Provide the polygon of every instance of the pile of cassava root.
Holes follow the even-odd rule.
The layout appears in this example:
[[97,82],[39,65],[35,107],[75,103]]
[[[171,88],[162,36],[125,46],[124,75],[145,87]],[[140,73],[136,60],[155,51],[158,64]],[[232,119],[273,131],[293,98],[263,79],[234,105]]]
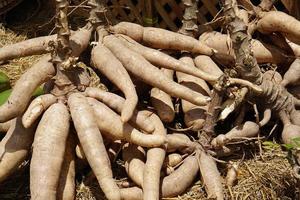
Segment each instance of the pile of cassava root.
[[[199,40],[195,39],[199,34],[197,23],[197,0],[184,0],[185,9],[183,25],[178,33],[131,23],[123,22],[113,25],[109,24],[110,12],[107,8],[105,0],[89,0],[90,15],[85,26],[75,31],[70,30],[67,17],[68,2],[64,0],[56,0],[56,35],[35,38],[0,48],[0,62],[6,62],[12,59],[33,55],[44,54],[39,61],[26,71],[16,83],[8,100],[0,108],[0,131],[5,134],[0,143],[0,183],[13,174],[22,162],[30,157],[30,186],[31,198],[35,200],[58,199],[71,200],[75,198],[75,168],[78,160],[86,161],[89,165],[107,199],[112,200],[152,200],[177,196],[185,192],[197,177],[199,172],[209,198],[221,200],[225,198],[222,186],[223,182],[215,162],[222,157],[230,155],[239,147],[235,144],[255,138],[261,138],[260,129],[270,121],[272,117],[280,119],[283,123],[282,138],[283,143],[290,144],[300,136],[300,113],[296,108],[300,103],[300,30],[300,22],[287,14],[273,9],[274,0],[264,0],[256,7],[248,0],[220,0],[223,7],[223,32],[206,32],[200,35]],[[105,76],[124,96],[98,88],[91,84],[91,76],[83,62],[83,55],[90,55],[90,64],[101,76]],[[125,163],[125,169],[129,179],[125,182],[115,181],[111,164],[119,156]],[[232,129],[223,135],[214,130],[217,122],[233,116],[237,118],[228,126]],[[172,96],[180,99],[180,106],[186,129],[170,128],[182,116],[176,114],[179,101],[174,107]],[[237,165],[231,165],[225,180],[229,187],[236,183]],[[39,85],[43,85],[45,94],[32,99],[32,94]],[[294,149],[295,171],[299,171],[300,153]],[[275,69],[269,70],[259,66],[266,63],[277,66],[279,73]],[[143,83],[135,84],[137,79],[153,87],[150,91],[140,87]],[[246,112],[254,109],[256,114],[255,119],[247,117]],[[149,92],[149,101],[144,102],[143,94]]]

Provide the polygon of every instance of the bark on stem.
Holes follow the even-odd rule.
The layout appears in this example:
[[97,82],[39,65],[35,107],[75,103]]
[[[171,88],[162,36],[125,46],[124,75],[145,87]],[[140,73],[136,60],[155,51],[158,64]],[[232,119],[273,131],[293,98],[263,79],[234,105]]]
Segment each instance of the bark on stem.
[[52,62],[59,68],[65,69],[70,67],[71,63],[70,56],[72,52],[69,41],[70,35],[70,31],[68,25],[67,13],[69,4],[67,0],[56,0],[56,14],[57,12],[56,21],[57,19],[55,27],[58,28],[57,40],[57,44],[51,43],[53,44],[49,44],[54,48],[52,54]]
[[179,33],[186,35],[197,37],[198,32],[197,19],[197,15],[198,9],[197,5],[199,0],[183,0],[183,3],[185,7],[185,9],[182,22],[183,23],[181,28],[179,31]]

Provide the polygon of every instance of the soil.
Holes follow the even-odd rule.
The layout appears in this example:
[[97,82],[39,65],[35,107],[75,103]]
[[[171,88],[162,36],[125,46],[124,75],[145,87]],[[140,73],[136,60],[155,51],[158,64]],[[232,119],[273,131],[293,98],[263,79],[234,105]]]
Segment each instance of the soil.
[[[226,176],[228,160],[239,164],[238,175],[238,181],[236,185],[230,188],[223,184],[226,191],[226,199],[267,199],[282,199],[286,200],[291,199],[299,199],[299,184],[296,178],[294,178],[293,171],[289,159],[289,153],[276,140],[267,142],[256,140],[246,142],[243,149],[230,157],[225,158],[219,162],[219,169],[221,169],[222,177]],[[18,16],[14,16],[10,13],[7,14],[7,23],[0,27],[0,47],[10,43],[14,43],[39,35],[46,35],[52,32],[53,25],[51,21],[53,18],[49,11],[47,18],[36,18],[32,22],[29,18],[20,23]],[[30,199],[29,186],[29,160],[22,164],[14,175],[5,182],[0,184],[0,200],[7,200]],[[100,189],[96,180],[92,180],[88,185],[85,182],[91,170],[87,167],[82,166],[76,178],[77,186],[77,191],[76,200],[86,200],[105,199]],[[17,59],[1,64],[0,70],[6,73],[9,77],[13,86],[15,82],[40,56],[31,56],[25,58]],[[199,174],[197,179],[191,188],[188,189],[184,195],[174,198],[164,198],[171,200],[176,199],[180,200],[207,199],[204,189],[204,186],[201,182],[201,177]],[[113,165],[116,180],[122,180],[126,177],[125,174],[123,164],[121,160],[117,160]],[[79,14],[71,19],[74,27],[82,23],[82,19]]]

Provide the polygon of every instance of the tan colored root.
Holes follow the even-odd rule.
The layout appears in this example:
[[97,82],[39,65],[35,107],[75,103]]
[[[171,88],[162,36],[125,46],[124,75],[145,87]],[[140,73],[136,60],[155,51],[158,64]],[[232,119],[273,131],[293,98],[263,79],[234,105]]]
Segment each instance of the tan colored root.
[[136,53],[140,54],[147,60],[154,65],[157,66],[164,68],[189,74],[203,79],[212,82],[218,81],[217,80],[219,76],[215,76],[203,71],[191,68],[184,63],[158,50],[143,46],[132,39],[124,35],[117,35],[118,38],[124,43],[121,43],[131,50],[136,52]]
[[[155,109],[158,115],[163,122],[169,123],[173,121],[175,117],[175,112],[171,96],[166,93],[163,91],[157,88],[152,88],[150,94],[150,100],[152,105]],[[173,80],[173,77],[174,71],[166,69],[161,69],[162,72],[172,80]]]
[[259,125],[254,122],[248,121],[241,126],[237,126],[232,129],[227,133],[218,135],[217,137],[213,139],[211,143],[214,148],[219,148],[225,145],[231,141],[236,140],[242,140],[242,138],[253,137],[257,136],[259,133]]
[[[213,60],[208,56],[202,55],[198,55],[200,56],[196,56],[194,60],[195,66],[201,70],[207,73],[209,73],[215,76],[220,77],[224,74],[223,72]],[[212,82],[207,81],[210,83]]]
[[33,140],[34,134],[34,127],[28,128],[29,129],[24,128],[21,121],[21,116],[8,122],[10,122],[10,126],[8,131],[5,136],[0,143],[0,182],[4,181],[8,176],[12,174],[25,159],[28,155],[30,151]]
[[0,123],[0,132],[2,133],[6,133],[9,129],[12,123],[12,120],[9,120],[9,121],[2,123]]
[[[204,125],[205,120],[206,116],[205,112],[208,108],[205,106],[198,106],[184,100],[181,101],[182,108],[184,115],[184,121],[187,127],[192,127],[192,131],[197,131],[201,129]],[[199,78],[186,74],[180,72],[176,72],[177,79],[180,84],[206,96],[210,96],[210,90],[208,86],[205,81]],[[180,58],[180,60],[190,67],[195,67],[192,57],[184,56]]]
[[182,153],[187,153],[189,154],[195,151],[196,147],[197,147],[196,143],[192,142],[186,135],[178,133],[174,133],[172,134],[168,134],[167,137],[167,152],[174,152],[178,150],[179,151]]
[[71,133],[70,131],[67,141],[66,151],[65,152],[64,159],[61,171],[59,183],[57,191],[57,200],[74,200],[75,196],[75,186],[76,188],[75,181],[75,141],[73,137],[75,137],[76,136]]
[[279,32],[283,34],[287,39],[295,43],[300,44],[300,22],[295,18],[283,12],[277,11],[270,11],[265,13],[264,13],[263,17],[258,21],[257,26],[257,30],[258,30],[263,33],[268,34],[274,32]]
[[56,103],[49,107],[43,116],[37,128],[34,139],[33,150],[30,167],[30,185],[31,197],[32,199],[41,200],[43,199],[56,200],[57,196],[57,189],[59,182],[60,173],[62,168],[66,146],[68,133],[69,133],[69,122],[70,118],[69,113],[67,108],[64,104],[60,103]]
[[70,44],[69,44],[72,51],[71,55],[75,57],[79,57],[84,50],[88,47],[92,32],[93,29],[87,25],[85,27],[81,28],[80,29],[70,36]]
[[226,181],[226,185],[230,187],[234,186],[235,184],[236,186],[238,174],[238,166],[239,168],[238,164],[234,163],[230,163],[228,167],[228,168],[225,180]]
[[[0,117],[0,122],[5,122],[23,113],[27,106],[35,89],[43,83],[47,81],[54,76],[56,72],[54,67],[51,61],[51,55],[45,55],[26,72],[25,72],[17,82],[10,96],[9,97],[7,102],[3,104],[0,108],[0,113],[4,113]],[[79,56],[86,47],[88,46],[91,35],[92,30],[83,28],[75,34],[71,36],[70,45],[72,49],[72,56]]]
[[[85,94],[90,97],[94,98],[102,102],[120,114],[124,105],[125,99],[115,94],[108,92],[105,91],[98,88],[89,87],[85,89]],[[135,109],[131,118],[130,117],[130,122],[136,125],[143,130],[149,133],[153,132],[154,130],[154,126],[150,120],[149,121],[148,116],[136,110]]]
[[123,159],[125,162],[125,169],[127,173],[127,174],[132,181],[140,187],[142,187],[143,183],[143,176],[145,164],[145,152],[143,148],[142,147],[127,143],[123,146],[122,155]]
[[[208,45],[212,48],[216,49],[221,56],[223,56],[219,58],[223,61],[233,63],[233,58],[234,52],[232,48],[230,47],[232,46],[230,38],[226,35],[218,32],[204,32],[200,37],[200,41],[201,41]],[[254,39],[251,40],[251,45],[253,50],[254,56],[257,60],[258,63],[283,63],[286,59],[283,55],[283,54],[280,50],[276,48],[271,46],[272,45],[263,44],[259,41]]]
[[0,122],[5,122],[21,114],[26,108],[30,100],[32,95],[37,87],[51,78],[55,75],[55,69],[53,65],[50,61],[50,56],[44,56],[26,72],[20,78],[16,83],[12,92],[7,101],[0,107],[0,111],[1,115],[0,118]]
[[142,189],[141,189],[137,187],[132,187],[128,188],[124,188],[120,189],[122,200],[142,200],[143,198],[143,194]]
[[138,101],[138,98],[136,93],[135,88],[128,73],[119,60],[113,55],[111,51],[101,44],[100,43],[95,47],[94,47],[91,53],[91,61],[94,67],[100,70],[101,73],[103,74],[114,84],[124,93],[126,99],[122,108],[121,117],[122,121],[127,122],[132,116]]
[[175,170],[175,168],[170,166],[168,166],[164,169],[163,173],[164,172],[166,176],[167,176],[174,172]]
[[290,114],[290,119],[293,125],[294,124],[300,126],[300,110],[293,110]]
[[[189,78],[190,80],[190,82],[194,82],[196,83],[198,87],[192,87],[192,89],[197,91],[201,93],[206,96],[210,96],[210,89],[204,80],[195,77],[184,73],[178,72],[175,73],[179,75],[179,79],[178,82],[189,82]],[[196,68],[193,60],[190,56],[186,55],[181,57],[180,60],[181,61],[191,68]],[[196,88],[198,89],[195,89]]]
[[[50,51],[49,46],[51,42],[57,43],[56,42],[57,35],[51,35],[49,36],[44,36],[30,39],[13,44],[5,46],[0,49],[0,61],[5,61],[17,58],[29,56],[34,55],[38,55],[46,53]],[[77,31],[73,32],[70,38],[70,45],[74,50],[74,54],[75,56],[79,56],[78,48],[79,49],[84,48],[84,50],[87,46],[88,42],[84,42],[84,46],[81,41],[86,40],[86,38],[91,36],[91,30],[86,27],[81,29]]]
[[55,40],[56,36],[57,35],[53,35],[49,36],[46,36],[30,39],[13,44],[1,47],[0,50],[0,61],[5,61],[21,57],[29,56],[33,55],[46,53],[47,51],[48,46],[49,42]]
[[80,144],[77,144],[75,148],[75,152],[78,159],[79,158],[81,160],[86,160],[86,157],[82,148]]
[[300,59],[295,59],[295,61],[291,64],[289,68],[284,75],[282,80],[281,85],[285,87],[288,85],[299,85],[300,79]]
[[286,124],[285,126],[284,124],[284,129],[283,129],[281,137],[282,137],[282,140],[284,144],[288,144],[295,145],[295,144],[294,140],[300,137],[300,126],[292,124]]
[[[137,130],[127,123],[123,123],[118,115],[105,105],[92,98],[88,98],[90,104],[93,108],[99,129],[105,133],[106,135],[114,140],[118,140],[118,139],[122,140],[145,147],[157,147],[163,145],[167,139],[163,136],[157,135],[152,135],[144,134]],[[113,128],[112,126],[113,123]]]
[[[51,50],[49,48],[49,43],[54,42],[56,41],[57,35],[52,35],[48,36],[44,36],[26,40],[13,44],[2,47],[1,46],[0,53],[0,61],[5,61],[17,58],[29,56],[33,55],[37,55],[46,53]],[[73,50],[73,55],[75,56],[79,56],[82,50],[79,49],[84,49],[86,48],[91,35],[91,29],[85,28],[80,29],[77,31],[73,32],[70,38],[70,45]]]
[[175,197],[181,194],[192,184],[198,173],[199,169],[197,158],[194,156],[190,156],[186,158],[181,166],[168,176],[164,177],[162,181],[161,192],[162,190],[162,197]]
[[[146,200],[157,200],[159,199],[160,183],[160,173],[165,159],[166,151],[166,145],[161,147],[148,149],[147,154],[146,165],[145,163],[143,178],[143,192],[144,190],[143,199]],[[167,132],[158,116],[153,113],[150,117],[151,121],[155,124],[155,130],[152,135],[159,135],[166,136]],[[143,112],[148,112],[149,114],[149,111],[145,111]]]
[[267,80],[271,81],[277,84],[281,84],[281,83],[283,79],[281,75],[281,74],[276,71],[272,70],[270,70],[266,71],[263,75],[264,79]]
[[71,114],[76,131],[81,145],[84,151],[86,157],[94,173],[97,178],[98,182],[106,197],[110,200],[121,200],[119,189],[114,181],[110,162],[105,148],[101,134],[98,128],[94,113],[92,108],[89,104],[86,97],[79,93],[74,93],[69,96],[68,100],[68,104],[70,108]]
[[237,14],[239,17],[240,18],[244,21],[245,24],[248,24],[249,22],[249,14],[246,10],[242,9],[239,9]]
[[[104,43],[115,55],[123,64],[126,69],[147,83],[164,91],[172,96],[178,97],[184,99],[193,103],[197,105],[206,105],[209,101],[211,99],[193,91],[174,82],[169,79],[158,69],[152,65],[139,54],[129,49],[122,45],[119,39],[111,35],[104,38]],[[152,77],[156,77],[155,79]]]
[[271,119],[272,114],[272,110],[270,109],[265,109],[265,111],[264,111],[262,120],[258,123],[259,127],[262,127],[266,125]]
[[183,156],[177,153],[170,153],[172,154],[168,154],[165,159],[163,166],[165,167],[167,166],[174,167],[179,164],[183,161]]
[[[160,186],[161,188],[160,198],[168,198],[175,197],[181,194],[192,184],[198,173],[199,169],[197,158],[194,156],[188,156],[184,161],[182,165],[171,174],[168,176],[164,177]],[[126,192],[126,197],[128,194],[130,190],[130,197],[133,199],[137,199],[142,200],[143,198],[143,193],[141,189],[137,187],[133,187],[135,188],[125,188],[121,189],[121,194]]]
[[26,128],[30,127],[43,112],[49,107],[57,101],[57,99],[54,95],[50,94],[46,94],[38,97],[33,100],[28,107],[22,118],[22,122],[25,128]]
[[215,162],[211,156],[200,150],[199,155],[199,164],[202,178],[208,197],[209,198],[213,198],[218,200],[222,200],[224,199],[224,195],[221,177]]
[[299,45],[292,42],[288,40],[287,41],[287,42],[291,48],[292,48],[293,52],[298,59],[300,56],[300,46]]
[[281,111],[279,114],[279,116],[283,124],[283,128],[281,136],[284,144],[288,144],[295,145],[295,143],[294,139],[296,139],[300,137],[300,126],[291,123],[291,122],[289,118],[287,113],[285,111]]
[[126,35],[130,37],[140,43],[142,43],[148,46],[160,49],[167,49],[182,50],[189,51],[193,53],[209,55],[213,55],[213,50],[202,43],[198,41],[192,37],[187,36],[177,33],[162,29],[158,28],[148,27],[143,27],[140,25],[127,22],[122,22],[112,27],[111,28],[112,32]]

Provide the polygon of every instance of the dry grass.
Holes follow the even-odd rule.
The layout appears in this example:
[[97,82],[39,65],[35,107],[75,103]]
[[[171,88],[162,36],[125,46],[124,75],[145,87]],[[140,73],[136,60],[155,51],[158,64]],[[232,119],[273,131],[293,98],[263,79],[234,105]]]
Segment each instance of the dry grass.
[[[259,156],[245,159],[240,166],[238,180],[238,184],[231,189],[231,196],[227,187],[223,186],[226,188],[226,199],[239,199],[255,200],[259,199],[272,200],[276,199],[287,200],[298,199],[299,195],[296,180],[293,176],[291,167],[287,159],[287,153],[279,148],[278,149],[268,150],[263,153],[263,161]],[[17,200],[30,199],[29,194],[29,163],[24,163],[23,165],[14,176],[4,183],[0,185],[0,200]],[[77,193],[76,200],[105,200],[104,196],[95,180],[86,187],[82,181],[77,181]],[[205,194],[204,187],[198,177],[198,181],[183,195],[176,198],[166,198],[163,200],[192,200],[207,199]],[[114,165],[114,171],[122,171],[122,165]],[[238,159],[234,159],[233,161],[238,161]],[[121,176],[119,172],[117,176]]]
[[[238,180],[238,184],[229,190],[226,186],[226,199],[294,199],[299,198],[298,186],[296,180],[293,176],[291,167],[287,159],[287,153],[282,151],[280,147],[276,146],[274,148],[265,150],[261,156],[257,156],[254,151],[243,161],[240,166]],[[0,185],[0,200],[19,200],[30,199],[29,192],[29,163],[25,161],[18,171],[8,180]],[[0,70],[7,73],[13,84],[19,77],[27,69],[37,60],[39,56],[32,56],[26,58],[16,59],[8,63],[1,65]],[[77,175],[77,193],[76,200],[86,200],[105,199],[96,181],[86,186],[81,180],[83,175],[86,173],[80,171],[81,175]],[[183,195],[176,198],[165,198],[171,200],[186,200],[207,199],[204,189],[199,176],[193,186]],[[11,31],[0,27],[0,47],[7,44],[17,42],[26,39],[26,35],[17,35]],[[122,164],[116,165],[114,167],[114,172],[118,172],[117,178],[122,178]],[[233,158],[232,161],[236,162],[240,162],[241,154],[237,158]],[[224,165],[220,164],[224,176],[226,169]]]
[[[293,176],[292,168],[287,158],[287,153],[277,146],[276,148],[267,150],[263,152],[262,157],[255,155],[246,159],[240,164],[238,180],[238,184],[234,186],[230,189],[224,184],[226,199],[241,199],[252,200],[263,199],[267,200],[282,199],[289,200],[296,199],[299,197],[296,180]],[[83,182],[77,184],[77,196],[76,200],[93,200],[97,199],[101,200],[105,199],[95,179],[92,184],[85,186]],[[201,182],[199,176],[193,186],[187,190],[184,195],[173,198],[164,198],[164,200],[191,200],[208,199],[205,193],[204,186]],[[220,168],[224,177],[226,169],[222,164]],[[242,159],[234,158],[230,161],[239,162]],[[122,168],[121,164],[119,167]]]
[[[7,63],[3,63],[1,66],[0,70],[8,75],[10,79],[12,85],[19,79],[20,75],[24,73],[39,57],[40,56],[31,56],[22,58],[18,59],[15,59]],[[12,31],[8,29],[5,29],[1,24],[0,27],[0,48],[5,45],[10,44],[11,44],[25,40],[27,38],[26,35],[17,35]]]

